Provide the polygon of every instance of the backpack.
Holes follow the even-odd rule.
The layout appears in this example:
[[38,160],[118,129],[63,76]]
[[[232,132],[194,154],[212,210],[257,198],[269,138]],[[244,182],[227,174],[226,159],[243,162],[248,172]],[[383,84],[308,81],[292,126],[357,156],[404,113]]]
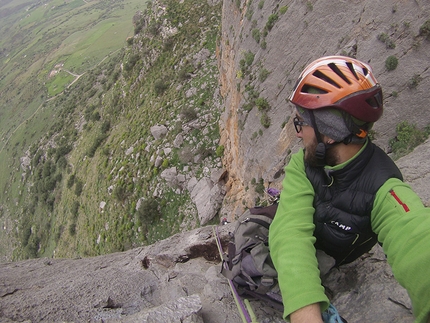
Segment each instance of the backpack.
[[[255,322],[252,309],[248,303],[243,303],[238,295],[247,295],[265,302],[273,308],[283,313],[283,304],[281,294],[277,282],[277,274],[270,256],[268,242],[269,227],[276,213],[278,205],[277,201],[271,205],[266,207],[255,207],[247,210],[237,220],[234,231],[229,233],[230,237],[226,254],[222,252],[220,239],[214,228],[214,232],[217,238],[217,245],[223,260],[221,268],[221,272],[229,281],[235,300],[244,322]],[[323,321],[327,323],[348,323],[345,319],[339,315],[335,307],[331,303],[329,307],[322,315]]]
[[229,233],[230,237],[227,249],[227,254],[223,254],[223,264],[221,272],[225,277],[234,282],[241,294],[244,294],[267,301],[275,308],[282,310],[282,301],[277,284],[277,273],[272,262],[269,251],[268,242],[269,227],[275,215],[278,204],[276,203],[266,207],[256,207],[246,210],[237,220],[234,231]]

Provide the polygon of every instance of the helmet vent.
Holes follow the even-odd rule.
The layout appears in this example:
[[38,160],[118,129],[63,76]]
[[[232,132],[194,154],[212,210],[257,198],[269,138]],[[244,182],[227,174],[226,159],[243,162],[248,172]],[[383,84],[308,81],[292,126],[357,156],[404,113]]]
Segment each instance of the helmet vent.
[[351,84],[351,82],[337,66],[333,63],[329,63],[328,65],[332,70],[335,73],[346,82],[346,83]]
[[357,80],[359,80],[359,78],[354,68],[352,63],[350,62],[346,62],[346,64],[349,69],[356,79]]
[[313,73],[314,76],[330,84],[340,89],[341,88],[336,82],[326,75],[318,70]]
[[367,76],[368,74],[368,69],[364,67],[363,68],[363,72],[364,76]]
[[377,109],[381,107],[382,107],[382,97],[381,92],[377,92],[374,96],[369,98],[365,100],[372,108]]
[[302,88],[301,92],[305,93],[316,94],[324,94],[328,93],[328,92],[322,89],[318,88],[314,86],[312,86],[305,84]]

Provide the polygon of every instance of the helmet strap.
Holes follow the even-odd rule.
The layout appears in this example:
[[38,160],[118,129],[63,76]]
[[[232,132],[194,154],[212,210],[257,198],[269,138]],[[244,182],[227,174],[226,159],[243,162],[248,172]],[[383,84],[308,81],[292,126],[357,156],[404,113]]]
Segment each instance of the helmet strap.
[[308,110],[311,121],[312,126],[314,130],[316,137],[318,143],[316,149],[316,156],[315,154],[318,164],[318,166],[325,166],[326,162],[325,158],[326,156],[326,152],[327,148],[322,139],[321,133],[319,132],[315,119],[314,114],[312,110]]
[[353,119],[352,116],[346,113],[343,113],[343,117],[345,122],[347,126],[350,130],[351,134],[345,138],[344,137],[343,143],[347,145],[347,144],[352,143],[351,142],[354,137],[359,137],[357,138],[363,139],[368,135],[369,123],[365,123],[361,125],[356,124]]

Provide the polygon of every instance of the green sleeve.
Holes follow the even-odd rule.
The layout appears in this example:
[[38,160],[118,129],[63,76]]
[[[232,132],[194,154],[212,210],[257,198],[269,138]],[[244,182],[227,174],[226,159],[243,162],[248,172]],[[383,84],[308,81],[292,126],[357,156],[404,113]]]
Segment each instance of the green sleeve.
[[313,206],[314,190],[306,176],[303,159],[304,154],[302,149],[296,154],[294,154],[285,169],[285,176],[278,209],[269,231],[269,244],[271,256],[277,272],[284,305],[284,318],[288,317],[291,313],[307,305],[315,303],[320,303],[323,311],[330,305],[320,281],[320,275],[314,245],[315,239],[313,235],[314,229],[313,218],[314,210]]
[[375,199],[374,206],[371,217],[373,230],[378,234],[378,239],[382,243],[383,249],[387,256],[387,260],[391,267],[395,278],[408,292],[412,302],[413,313],[416,318],[416,323],[422,323],[427,322],[427,318],[430,312],[430,209],[424,207],[420,199],[412,190],[410,186],[397,179],[390,179],[379,189]]

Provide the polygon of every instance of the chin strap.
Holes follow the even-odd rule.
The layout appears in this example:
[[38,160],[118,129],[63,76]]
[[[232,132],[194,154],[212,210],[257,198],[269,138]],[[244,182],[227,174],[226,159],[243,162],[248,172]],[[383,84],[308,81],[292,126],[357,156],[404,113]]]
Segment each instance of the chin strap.
[[326,154],[326,151],[328,147],[326,145],[322,140],[322,138],[321,134],[318,129],[315,119],[314,114],[312,110],[308,110],[311,121],[316,137],[318,143],[316,149],[316,157],[318,162],[318,166],[325,166],[326,162],[325,158]]

